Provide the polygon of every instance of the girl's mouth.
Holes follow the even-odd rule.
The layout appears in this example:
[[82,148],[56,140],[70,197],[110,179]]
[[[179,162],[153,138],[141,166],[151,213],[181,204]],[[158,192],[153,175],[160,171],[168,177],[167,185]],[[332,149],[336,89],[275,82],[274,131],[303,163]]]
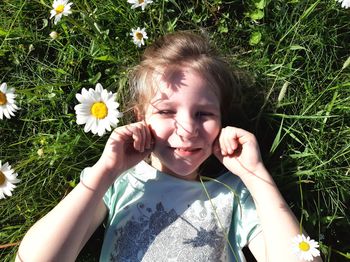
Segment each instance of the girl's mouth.
[[175,153],[178,155],[183,156],[189,156],[193,155],[197,153],[202,149],[199,148],[173,148]]

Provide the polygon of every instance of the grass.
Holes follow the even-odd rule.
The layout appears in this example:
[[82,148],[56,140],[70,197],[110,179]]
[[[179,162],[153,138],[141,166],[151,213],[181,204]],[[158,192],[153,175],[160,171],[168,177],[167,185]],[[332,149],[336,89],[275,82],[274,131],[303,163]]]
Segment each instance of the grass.
[[[190,1],[156,0],[143,11],[131,7],[126,0],[76,0],[72,6],[73,14],[65,17],[55,26],[49,19],[52,1],[44,0],[2,0],[0,4],[0,83],[5,82],[16,89],[18,104],[21,108],[12,119],[0,120],[0,160],[4,163],[8,161],[15,169],[21,180],[12,197],[0,201],[0,261],[12,261],[17,250],[18,243],[30,226],[60,201],[78,181],[80,171],[95,162],[101,153],[107,136],[100,138],[84,131],[75,121],[74,106],[78,103],[74,95],[83,88],[93,88],[98,81],[107,89],[117,93],[122,109],[126,110],[127,74],[130,67],[136,64],[143,49],[135,47],[130,36],[131,28],[145,27],[149,37],[148,44],[158,36],[170,31],[188,29],[206,31],[231,63],[248,73],[246,97],[243,104],[250,119],[250,126],[259,139],[265,162],[294,212],[311,236],[319,242],[324,261],[345,261],[350,259],[349,242],[345,232],[349,231],[349,214],[345,206],[349,201],[350,183],[349,179],[350,165],[350,67],[345,63],[349,57],[350,27],[349,9],[343,9],[335,0],[319,1],[278,0],[270,1],[224,1],[218,0]],[[87,247],[80,257],[79,261],[94,261],[95,250]],[[57,31],[59,36],[55,41],[49,37],[50,31]],[[38,155],[38,149],[43,149],[43,155]]]

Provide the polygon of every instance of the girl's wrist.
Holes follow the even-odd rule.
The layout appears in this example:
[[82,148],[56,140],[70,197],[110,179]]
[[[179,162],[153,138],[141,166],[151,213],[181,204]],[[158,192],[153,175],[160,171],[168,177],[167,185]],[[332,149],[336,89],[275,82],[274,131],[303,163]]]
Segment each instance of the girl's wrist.
[[253,167],[246,167],[243,165],[241,165],[240,171],[237,175],[242,178],[247,177],[253,176],[258,173],[264,172],[267,170],[262,162],[260,162]]
[[115,169],[98,161],[97,161],[93,166],[89,168],[86,175],[84,175],[82,183],[87,187],[91,189],[98,190],[100,189],[104,191],[108,189],[108,188],[115,180],[121,172],[119,172]]
[[270,176],[267,170],[262,162],[261,162],[255,166],[255,168],[250,169],[240,175],[240,178],[245,182],[249,182],[253,180],[253,181],[257,178],[268,177]]
[[254,170],[253,168],[252,174],[254,174],[267,173],[267,170],[264,164],[262,163],[264,162],[259,162],[256,166]]

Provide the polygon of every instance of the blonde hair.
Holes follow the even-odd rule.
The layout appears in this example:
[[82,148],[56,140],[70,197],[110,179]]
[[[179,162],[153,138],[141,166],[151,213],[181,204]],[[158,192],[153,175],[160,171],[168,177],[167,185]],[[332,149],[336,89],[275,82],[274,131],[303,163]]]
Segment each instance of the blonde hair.
[[206,80],[208,84],[219,97],[221,108],[222,122],[223,126],[227,125],[230,117],[227,113],[232,106],[238,103],[240,90],[238,82],[233,70],[225,60],[217,52],[210,43],[209,39],[206,36],[185,31],[181,31],[162,36],[146,49],[139,64],[132,70],[129,79],[129,83],[131,90],[131,102],[136,111],[143,114],[146,105],[150,102],[156,91],[158,81],[160,76],[180,68],[186,66],[193,70]]

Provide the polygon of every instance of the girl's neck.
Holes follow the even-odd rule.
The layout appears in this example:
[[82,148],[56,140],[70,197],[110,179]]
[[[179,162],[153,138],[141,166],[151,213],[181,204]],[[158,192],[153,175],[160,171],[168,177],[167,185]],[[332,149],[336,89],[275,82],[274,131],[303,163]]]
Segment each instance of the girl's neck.
[[150,165],[159,171],[167,174],[184,180],[193,181],[198,181],[199,176],[198,174],[198,170],[190,174],[186,175],[177,174],[173,172],[162,164],[158,157],[157,157],[153,154],[152,153],[150,157],[151,158],[147,159],[151,161],[147,161]]

